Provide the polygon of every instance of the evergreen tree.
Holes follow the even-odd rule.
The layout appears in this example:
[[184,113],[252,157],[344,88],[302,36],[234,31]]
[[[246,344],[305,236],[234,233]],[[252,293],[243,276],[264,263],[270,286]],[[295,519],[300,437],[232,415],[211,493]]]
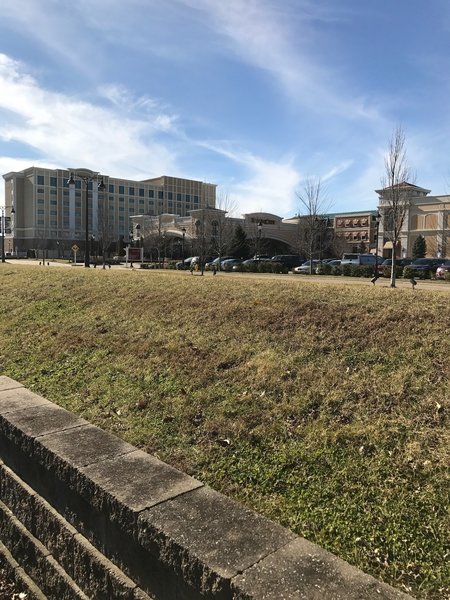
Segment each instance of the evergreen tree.
[[425,238],[421,235],[419,235],[415,240],[413,246],[412,252],[412,256],[414,259],[419,258],[424,258],[426,255],[427,250],[426,246],[426,242]]
[[249,255],[249,244],[246,233],[240,224],[235,229],[233,237],[230,244],[230,255],[239,258],[247,259]]

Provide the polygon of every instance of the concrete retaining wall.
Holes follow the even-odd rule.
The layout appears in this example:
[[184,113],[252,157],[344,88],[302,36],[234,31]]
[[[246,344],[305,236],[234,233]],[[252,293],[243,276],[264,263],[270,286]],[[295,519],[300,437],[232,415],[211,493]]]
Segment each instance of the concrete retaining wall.
[[25,582],[31,598],[69,599],[184,600],[284,600],[303,599],[338,600],[407,599],[405,595],[365,574],[317,546],[234,502],[199,482],[28,390],[10,378],[0,376],[0,554],[11,575]]

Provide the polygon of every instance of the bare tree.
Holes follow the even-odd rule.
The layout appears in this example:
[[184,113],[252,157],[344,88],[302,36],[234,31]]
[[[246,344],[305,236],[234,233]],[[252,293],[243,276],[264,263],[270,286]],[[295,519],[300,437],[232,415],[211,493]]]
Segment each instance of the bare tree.
[[236,203],[226,191],[217,198],[216,207],[216,211],[210,212],[209,217],[210,222],[208,229],[211,235],[211,250],[212,254],[217,254],[219,258],[218,268],[220,271],[221,265],[221,258],[225,255],[229,249],[234,230],[233,219],[229,216],[233,216],[236,211]]
[[306,178],[303,188],[295,193],[300,202],[299,211],[299,236],[300,244],[307,254],[310,261],[310,271],[311,275],[313,271],[312,264],[313,256],[318,251],[320,256],[322,250],[321,246],[323,229],[323,216],[329,209],[330,203],[326,195],[320,178]]
[[410,204],[410,197],[409,192],[411,172],[407,162],[405,135],[400,125],[392,135],[385,158],[385,174],[382,178],[382,210],[384,234],[392,243],[391,287],[396,287],[396,251],[402,229]]

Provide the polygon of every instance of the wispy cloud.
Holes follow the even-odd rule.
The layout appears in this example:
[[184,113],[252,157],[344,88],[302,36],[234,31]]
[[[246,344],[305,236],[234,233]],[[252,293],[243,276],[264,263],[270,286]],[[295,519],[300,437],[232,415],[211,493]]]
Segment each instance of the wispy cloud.
[[331,62],[326,66],[320,62],[315,48],[325,45],[326,39],[319,34],[318,23],[343,20],[348,16],[334,7],[326,10],[307,0],[288,1],[281,3],[268,0],[232,0],[222,3],[211,0],[183,0],[184,4],[203,10],[209,15],[211,23],[218,33],[229,40],[229,48],[243,61],[269,73],[294,104],[306,107],[314,112],[330,112],[338,116],[351,120],[355,119],[376,120],[380,118],[379,107],[370,99],[359,93],[348,94],[348,87],[336,78],[336,68]]
[[36,164],[53,168],[79,164],[113,175],[137,179],[164,174],[183,175],[183,159],[196,147],[211,155],[219,155],[239,173],[239,178],[224,176],[224,182],[240,212],[259,210],[284,214],[291,212],[293,192],[301,176],[293,165],[293,157],[282,157],[279,161],[267,160],[241,148],[237,150],[233,144],[199,141],[185,134],[177,116],[163,111],[156,100],[149,98],[134,98],[125,87],[112,85],[102,89],[102,100],[107,100],[107,105],[95,104],[44,89],[27,71],[25,66],[5,55],[0,53],[0,109],[5,116],[0,125],[0,139],[7,149],[9,143],[22,144],[22,156],[30,155],[29,159],[0,158],[0,165],[5,172]]
[[[115,106],[105,107],[46,90],[39,86],[38,82],[26,72],[25,66],[0,53],[0,110],[5,111],[0,127],[0,140],[22,144],[24,156],[27,148],[34,157],[38,151],[41,160],[60,166],[75,164],[92,165],[92,168],[126,177],[148,176],[177,171],[177,156],[158,137],[168,131],[176,117],[158,110],[158,105],[149,103],[143,112],[125,113]],[[142,102],[135,103],[142,108]]]
[[295,195],[295,191],[301,179],[301,175],[294,165],[293,157],[283,157],[278,161],[273,161],[261,158],[245,150],[237,149],[230,142],[222,141],[218,142],[206,141],[198,141],[198,145],[227,158],[244,171],[245,175],[239,181],[233,180],[227,182],[227,188],[235,203],[240,207],[241,211],[246,213],[258,211],[270,212],[276,214],[285,215],[293,211],[293,199]]

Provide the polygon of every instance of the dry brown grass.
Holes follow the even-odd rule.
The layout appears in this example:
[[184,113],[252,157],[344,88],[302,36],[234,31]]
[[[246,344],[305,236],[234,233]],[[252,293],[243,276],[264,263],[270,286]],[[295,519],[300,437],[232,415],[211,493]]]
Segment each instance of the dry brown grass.
[[193,277],[185,273],[62,270],[1,266],[0,271],[0,359],[3,372],[48,397],[273,518],[378,577],[424,598],[445,598],[450,592],[448,563],[449,443],[448,431],[450,354],[448,296],[439,293],[333,284],[226,277]]

